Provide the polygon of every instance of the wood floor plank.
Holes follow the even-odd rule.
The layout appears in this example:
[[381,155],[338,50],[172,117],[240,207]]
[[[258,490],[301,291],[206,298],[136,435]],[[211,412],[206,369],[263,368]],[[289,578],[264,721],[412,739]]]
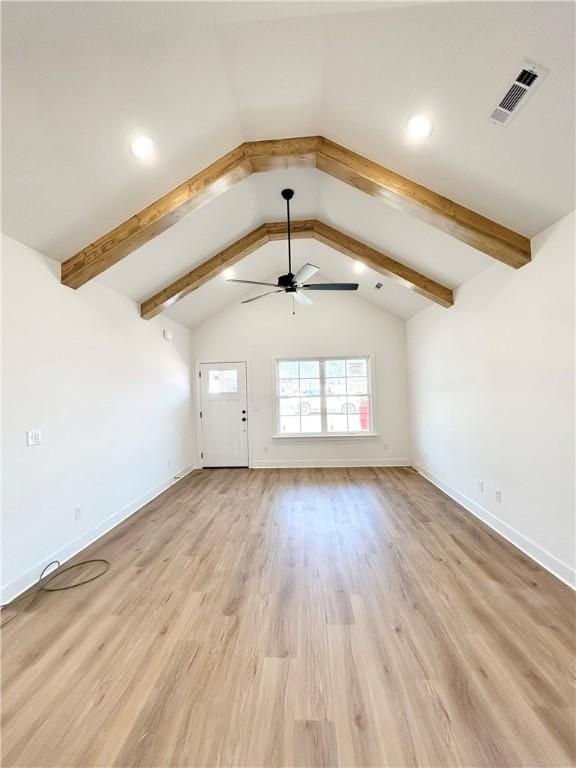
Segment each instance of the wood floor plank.
[[415,473],[399,468],[279,470],[209,469],[192,473],[79,555],[108,558],[113,566],[104,577],[78,589],[17,600],[6,614],[2,632],[2,765],[8,768],[202,767],[253,768],[379,767],[544,768],[576,766],[575,719],[575,597],[573,592]]

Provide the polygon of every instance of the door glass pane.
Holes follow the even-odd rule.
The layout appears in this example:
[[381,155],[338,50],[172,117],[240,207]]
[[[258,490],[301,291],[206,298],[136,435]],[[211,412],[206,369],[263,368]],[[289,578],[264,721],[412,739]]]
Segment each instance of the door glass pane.
[[279,378],[297,378],[299,374],[298,361],[280,361],[278,365]]
[[320,374],[319,369],[319,361],[305,360],[300,362],[299,374],[300,378],[319,378]]
[[346,375],[346,364],[344,360],[326,360],[325,363],[325,377],[341,377]]
[[234,393],[238,393],[238,375],[237,371],[233,369],[227,370],[214,369],[209,371],[209,381],[208,388],[209,394]]
[[286,416],[280,415],[280,432],[289,434],[294,433],[300,433],[300,416]]
[[347,392],[350,394],[367,394],[367,377],[358,377],[354,378],[347,378]]
[[279,382],[279,396],[299,396],[299,379],[280,379]]
[[360,376],[365,377],[367,374],[367,363],[366,359],[351,359],[346,361],[346,375],[349,377],[356,377]]
[[236,370],[221,370],[222,392],[231,394],[232,393],[238,393],[238,375]]

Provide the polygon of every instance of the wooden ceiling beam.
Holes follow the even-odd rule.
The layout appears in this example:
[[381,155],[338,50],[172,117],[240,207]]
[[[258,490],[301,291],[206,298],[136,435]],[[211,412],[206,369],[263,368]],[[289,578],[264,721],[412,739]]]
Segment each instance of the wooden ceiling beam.
[[[316,219],[291,222],[291,235],[295,238],[314,238],[355,259],[361,261],[376,271],[434,302],[444,307],[453,306],[453,291],[371,247]],[[226,269],[269,241],[283,240],[287,238],[287,222],[274,222],[262,225],[198,266],[142,303],[141,308],[141,317],[149,320]]]
[[247,234],[172,283],[141,304],[141,316],[146,319],[150,319],[218,275],[225,269],[236,263],[269,241],[267,226],[264,224]]
[[454,302],[452,290],[373,248],[320,221],[315,221],[313,236],[319,241],[350,257],[367,265],[377,272],[391,279],[405,287],[444,307],[451,307]]
[[76,289],[179,221],[185,215],[211,201],[251,174],[285,168],[314,167],[433,226],[504,263],[517,268],[530,261],[530,240],[350,150],[320,136],[244,143],[62,263],[61,282]]

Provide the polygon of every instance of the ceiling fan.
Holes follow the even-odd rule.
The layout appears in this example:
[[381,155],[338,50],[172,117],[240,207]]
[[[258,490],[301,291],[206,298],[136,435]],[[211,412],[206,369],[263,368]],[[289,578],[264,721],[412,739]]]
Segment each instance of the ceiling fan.
[[274,287],[276,290],[266,292],[255,297],[242,301],[243,304],[252,302],[272,294],[283,293],[292,294],[293,298],[301,304],[306,305],[314,304],[304,291],[354,291],[358,289],[358,283],[307,283],[320,269],[309,263],[303,265],[294,275],[292,271],[290,202],[295,192],[291,189],[284,189],[281,193],[286,202],[287,210],[288,274],[279,276],[276,283],[246,280],[228,279],[227,282]]

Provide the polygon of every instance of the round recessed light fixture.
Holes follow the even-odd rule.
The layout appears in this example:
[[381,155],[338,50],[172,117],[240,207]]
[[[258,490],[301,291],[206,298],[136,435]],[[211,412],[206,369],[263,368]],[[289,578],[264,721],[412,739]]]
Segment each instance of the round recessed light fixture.
[[357,273],[363,273],[366,267],[365,264],[359,261],[354,261],[354,271]]
[[130,150],[133,155],[139,159],[144,160],[149,160],[154,156],[155,148],[153,140],[148,135],[138,135],[130,142]]
[[233,279],[235,274],[234,270],[230,268],[224,270],[222,274],[223,274],[224,279]]
[[418,114],[411,117],[407,125],[408,134],[411,139],[418,140],[422,140],[428,138],[432,130],[432,124],[430,119],[424,115]]

